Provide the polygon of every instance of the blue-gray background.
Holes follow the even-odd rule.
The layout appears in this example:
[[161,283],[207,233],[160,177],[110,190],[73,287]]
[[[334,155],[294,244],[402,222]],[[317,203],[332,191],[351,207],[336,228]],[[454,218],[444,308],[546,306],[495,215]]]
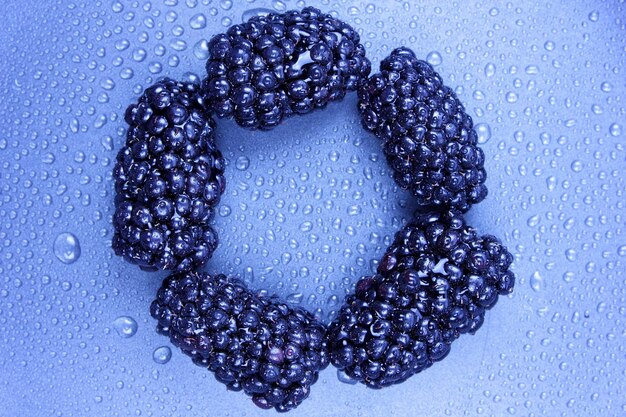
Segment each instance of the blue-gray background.
[[[340,382],[332,366],[323,372],[310,397],[291,416],[462,416],[535,416],[626,415],[625,155],[626,8],[623,1],[514,2],[366,1],[306,1],[342,18],[358,28],[374,66],[394,48],[405,44],[430,61],[457,92],[476,122],[487,158],[489,198],[469,212],[468,220],[482,231],[499,235],[515,255],[516,289],[490,312],[481,331],[456,342],[448,359],[399,386],[378,391]],[[116,1],[3,1],[0,31],[0,416],[250,416],[275,414],[256,409],[245,395],[228,391],[174,348],[168,362],[168,340],[156,334],[147,308],[164,275],[144,273],[114,256],[110,248],[113,189],[111,175],[114,158],[124,140],[123,110],[140,92],[160,76],[187,78],[203,75],[207,38],[261,9],[283,10],[305,6],[303,1],[160,0]],[[254,288],[276,292],[328,320],[357,279],[371,272],[396,231],[406,222],[414,209],[409,195],[395,187],[376,138],[360,129],[354,94],[324,111],[290,120],[270,133],[244,131],[230,122],[219,123],[219,144],[226,158],[228,187],[215,221],[222,242],[207,270],[239,274]]]

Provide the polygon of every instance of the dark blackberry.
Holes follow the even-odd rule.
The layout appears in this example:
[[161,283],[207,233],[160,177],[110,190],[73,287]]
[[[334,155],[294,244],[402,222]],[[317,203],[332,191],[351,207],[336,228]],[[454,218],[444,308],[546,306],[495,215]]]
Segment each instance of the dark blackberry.
[[209,222],[225,188],[223,158],[214,143],[214,121],[205,113],[201,99],[197,95],[198,85],[167,79],[163,79],[147,89],[137,102],[126,109],[125,119],[129,126],[125,145],[119,152],[113,173],[116,192],[113,222],[115,230],[112,246],[116,254],[146,270],[167,269],[179,272],[199,267],[207,262],[217,247],[217,235]]
[[328,365],[327,351],[324,339],[325,329],[310,313],[298,308],[292,308],[277,299],[255,295],[239,280],[221,275],[191,272],[166,278],[151,306],[151,315],[158,320],[157,330],[166,336],[198,365],[206,367],[215,374],[216,379],[226,385],[228,389],[237,391],[242,390],[261,408],[274,408],[279,411],[287,411],[296,407],[309,395],[310,387],[318,378],[319,371]]
[[348,91],[354,91],[360,83],[364,82],[370,71],[370,62],[365,56],[365,50],[356,31],[346,23],[311,7],[307,7],[300,11],[289,11],[284,13],[253,17],[244,23],[231,26],[226,33],[214,36],[209,42],[210,57],[206,65],[207,77],[203,82],[204,95],[211,110],[220,117],[234,117],[239,125],[249,128],[269,129],[276,126],[285,118],[293,114],[305,114],[317,108],[323,108],[328,102],[342,99]]
[[474,228],[467,226],[458,211],[442,214],[423,215],[397,233],[394,241],[380,261],[377,275],[361,279],[356,285],[355,293],[348,296],[336,319],[329,326],[327,340],[331,363],[343,370],[351,377],[373,388],[380,388],[401,382],[445,357],[449,352],[451,343],[463,333],[475,333],[482,325],[485,311],[493,307],[501,295],[510,294],[514,285],[514,275],[509,269],[513,257],[495,236],[488,235],[478,236]]
[[412,51],[406,48],[398,48],[382,61],[379,73],[374,74],[359,89],[359,108],[365,128],[373,132],[384,141],[383,146],[387,159],[394,172],[394,179],[401,188],[411,191],[417,198],[418,204],[425,207],[445,210],[451,208],[464,212],[487,196],[487,189],[485,185],[484,153],[477,145],[477,136],[472,120],[451,88],[444,86],[440,76],[428,63],[417,59]]

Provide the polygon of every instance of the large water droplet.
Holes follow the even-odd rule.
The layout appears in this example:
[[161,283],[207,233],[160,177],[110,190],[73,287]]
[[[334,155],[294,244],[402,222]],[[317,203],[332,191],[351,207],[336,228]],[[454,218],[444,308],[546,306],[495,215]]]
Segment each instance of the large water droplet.
[[427,56],[427,62],[434,66],[437,66],[441,64],[443,59],[439,52],[435,51],[431,51]]
[[207,26],[207,20],[205,15],[201,13],[199,13],[193,16],[192,16],[189,22],[191,28],[196,30],[203,29]]
[[543,278],[539,272],[540,271],[535,271],[531,276],[530,280],[530,284],[532,289],[537,292],[543,290],[545,284]]
[[53,251],[56,257],[62,262],[66,264],[71,264],[77,261],[81,254],[81,250],[80,243],[77,237],[71,233],[65,232],[58,235],[53,244]]
[[166,346],[162,346],[157,348],[156,348],[153,353],[153,359],[155,363],[161,364],[165,364],[170,361],[172,354],[170,347]]
[[121,316],[116,319],[113,323],[113,325],[119,336],[124,338],[128,338],[134,336],[138,328],[137,322],[131,317],[127,316]]
[[478,123],[475,127],[478,137],[478,143],[481,144],[488,142],[491,137],[491,129],[489,125],[484,123]]
[[237,169],[242,171],[246,170],[249,166],[250,165],[250,161],[248,157],[244,156],[241,156],[237,158],[236,163],[236,167]]

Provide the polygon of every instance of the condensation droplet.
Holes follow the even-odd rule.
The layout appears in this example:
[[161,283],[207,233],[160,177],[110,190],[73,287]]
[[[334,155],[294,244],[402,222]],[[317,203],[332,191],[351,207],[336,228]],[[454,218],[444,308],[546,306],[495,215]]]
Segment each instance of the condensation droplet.
[[544,280],[539,271],[535,271],[531,276],[530,280],[530,284],[532,289],[537,292],[542,291],[545,285]]
[[621,135],[621,127],[618,123],[614,123],[610,125],[609,130],[609,131],[612,136],[616,137]]
[[77,237],[71,233],[65,232],[58,235],[53,244],[53,251],[56,257],[62,262],[66,264],[71,264],[77,261],[81,254],[81,250],[80,243]]
[[207,20],[205,15],[201,13],[195,14],[197,15],[192,16],[189,22],[191,28],[197,30],[206,28],[207,24]]
[[583,169],[583,165],[581,161],[577,160],[576,160],[572,162],[571,167],[572,171],[577,172],[581,172]]
[[165,364],[169,362],[172,356],[172,352],[169,346],[162,346],[157,348],[156,348],[153,353],[153,359],[155,363],[161,364]]
[[491,137],[491,129],[489,125],[485,123],[479,123],[475,125],[475,127],[478,137],[478,143],[481,144],[487,143]]
[[114,320],[113,325],[119,336],[124,338],[128,338],[134,336],[137,331],[138,327],[137,323],[132,317],[126,316],[121,316]]
[[437,66],[441,64],[443,59],[440,53],[436,51],[431,51],[427,56],[427,62],[434,66]]
[[236,167],[237,169],[242,171],[246,170],[249,166],[250,165],[250,161],[248,157],[244,156],[239,156],[236,161]]
[[492,63],[487,63],[485,67],[484,72],[487,77],[492,77],[494,74],[495,76],[496,69],[495,65]]

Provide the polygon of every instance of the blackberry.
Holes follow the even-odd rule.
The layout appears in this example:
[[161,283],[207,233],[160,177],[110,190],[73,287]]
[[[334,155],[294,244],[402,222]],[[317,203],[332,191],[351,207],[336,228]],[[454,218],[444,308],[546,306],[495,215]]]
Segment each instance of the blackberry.
[[292,308],[276,299],[254,295],[240,280],[222,275],[192,272],[172,275],[164,280],[155,300],[151,303],[151,315],[158,320],[157,331],[170,337],[171,342],[192,358],[196,364],[207,368],[215,374],[215,378],[234,391],[242,390],[251,397],[257,406],[267,409],[274,407],[277,411],[287,411],[296,407],[309,395],[311,385],[317,381],[319,372],[329,364],[324,339],[325,329],[309,312],[296,308]]
[[163,79],[147,89],[137,103],[129,105],[124,118],[129,125],[125,146],[119,151],[113,173],[116,192],[113,221],[115,232],[111,243],[116,254],[146,270],[167,269],[179,272],[198,267],[206,263],[216,249],[217,237],[215,230],[208,224],[225,188],[223,158],[214,143],[214,121],[204,112],[202,100],[197,95],[198,85],[167,79]]
[[487,195],[484,152],[477,145],[477,136],[472,120],[451,88],[444,86],[440,76],[428,63],[417,59],[412,51],[406,48],[398,48],[382,61],[379,73],[374,74],[359,89],[359,107],[364,127],[374,133],[383,140],[383,147],[388,161],[394,172],[394,179],[400,187],[413,193],[421,206],[436,209],[453,209],[465,212],[474,204],[483,200]]
[[357,32],[348,24],[312,7],[307,7],[300,11],[289,11],[282,14],[269,14],[265,16],[255,16],[244,23],[231,26],[226,33],[214,36],[209,42],[210,59],[206,63],[207,76],[203,83],[204,96],[211,110],[220,117],[234,117],[239,125],[249,128],[269,129],[276,126],[285,118],[293,114],[305,114],[317,108],[324,108],[328,102],[342,99],[348,91],[354,91],[366,78],[370,71],[371,66]]
[[514,275],[509,269],[513,257],[495,236],[488,235],[478,236],[476,230],[465,223],[459,212],[450,211],[446,213],[422,215],[397,233],[394,241],[381,260],[376,275],[361,279],[356,285],[355,293],[348,296],[336,319],[329,326],[327,340],[331,363],[355,379],[373,388],[380,388],[401,382],[445,357],[449,352],[451,343],[463,333],[474,333],[482,326],[485,311],[495,306],[499,295],[510,294],[514,285]]

